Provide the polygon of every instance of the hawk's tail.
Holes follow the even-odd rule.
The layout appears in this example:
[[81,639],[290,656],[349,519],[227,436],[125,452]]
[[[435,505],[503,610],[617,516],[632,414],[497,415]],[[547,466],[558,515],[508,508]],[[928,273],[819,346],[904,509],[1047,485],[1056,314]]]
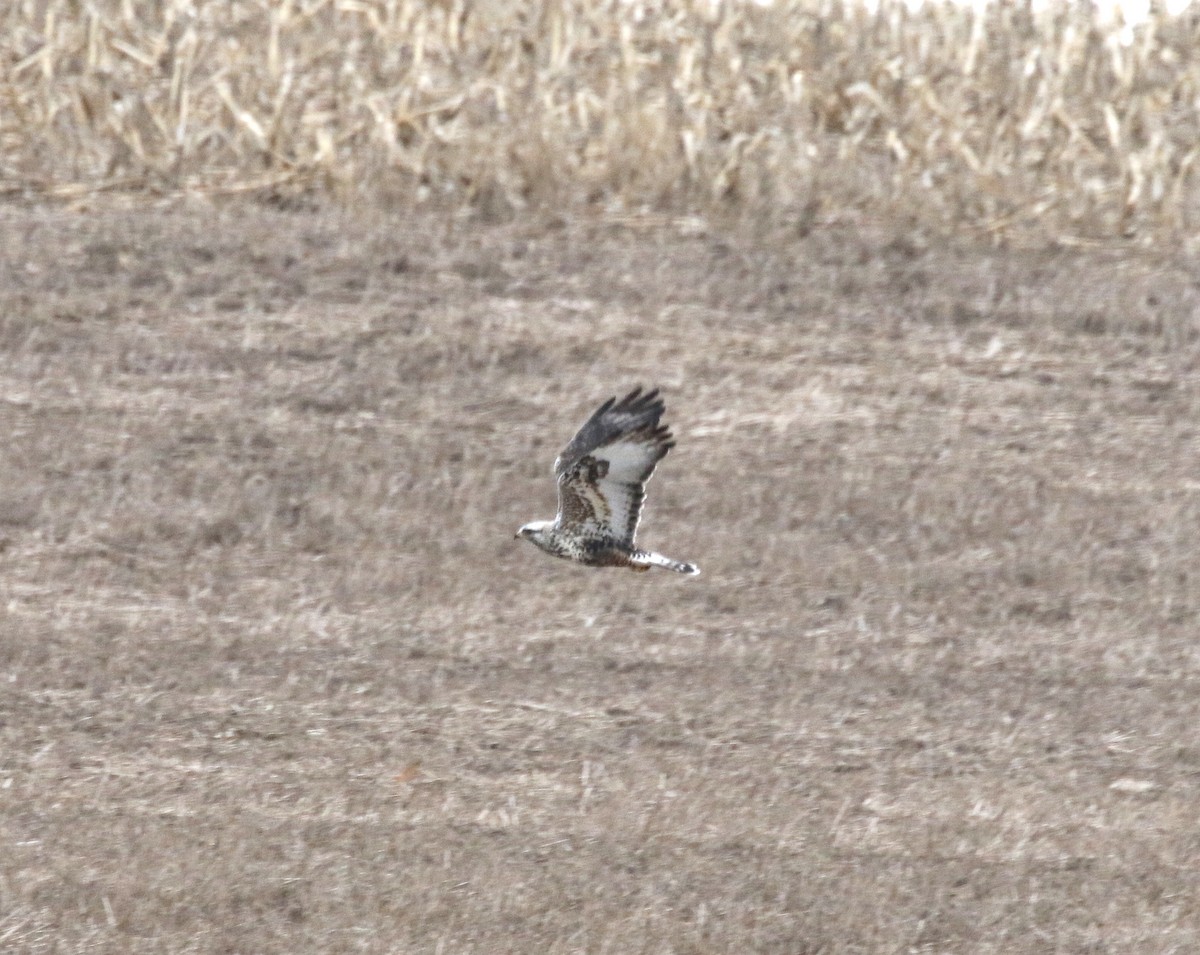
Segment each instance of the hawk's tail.
[[646,569],[650,566],[659,566],[681,574],[690,575],[698,575],[700,571],[699,567],[694,564],[675,560],[657,553],[644,551],[637,551],[633,556],[634,567],[638,569]]

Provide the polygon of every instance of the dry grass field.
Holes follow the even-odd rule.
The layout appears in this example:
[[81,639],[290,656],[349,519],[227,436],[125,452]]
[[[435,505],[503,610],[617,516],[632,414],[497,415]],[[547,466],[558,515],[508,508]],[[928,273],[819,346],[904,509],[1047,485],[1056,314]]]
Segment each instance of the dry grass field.
[[[838,0],[754,3],[491,0],[17,0],[0,6],[0,872],[2,955],[497,955],[850,955],[1182,955],[1200,951],[1200,285],[1194,269],[1200,231],[1200,11],[1156,15],[1135,31],[1097,20],[1091,3],[994,3],[987,12],[883,0],[878,17]],[[652,483],[643,542],[704,569],[698,579],[575,568],[512,538],[520,524],[553,515],[552,458],[598,401],[638,383],[662,387],[679,444]]]
[[[1169,258],[1081,249],[1040,255],[967,246],[869,224],[787,233],[718,232],[693,219],[510,222],[198,203],[75,211],[10,205],[0,216],[0,951],[7,953],[1185,953],[1200,950],[1200,658],[1197,283]],[[646,543],[703,565],[703,577],[592,571],[549,559],[511,536],[521,522],[552,514],[551,458],[597,400],[639,381],[663,386],[680,444],[655,477],[643,532]]]

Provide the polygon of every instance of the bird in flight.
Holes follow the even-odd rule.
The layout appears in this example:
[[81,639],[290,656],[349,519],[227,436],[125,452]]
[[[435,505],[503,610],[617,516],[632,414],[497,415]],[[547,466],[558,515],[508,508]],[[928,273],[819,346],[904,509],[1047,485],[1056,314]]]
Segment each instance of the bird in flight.
[[645,393],[638,387],[621,399],[610,398],[588,419],[556,459],[554,469],[558,491],[558,513],[553,521],[537,521],[526,524],[516,533],[549,554],[590,566],[626,567],[639,572],[656,565],[686,575],[700,574],[698,566],[638,548],[634,541],[647,484],[658,463],[674,445],[668,426],[659,424],[666,407],[656,388]]

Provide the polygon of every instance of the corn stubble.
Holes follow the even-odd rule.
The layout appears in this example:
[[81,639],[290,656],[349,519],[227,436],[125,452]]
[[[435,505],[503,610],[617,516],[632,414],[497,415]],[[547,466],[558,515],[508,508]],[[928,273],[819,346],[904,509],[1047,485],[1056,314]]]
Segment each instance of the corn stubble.
[[407,2],[403,0],[237,0],[204,4],[134,0],[17,0],[0,17],[0,188],[9,193],[73,197],[99,190],[182,192],[304,191],[404,205],[449,202],[503,214],[551,206],[630,211],[813,215],[909,215],[942,228],[963,228],[1000,239],[1023,235],[1066,241],[1178,238],[1196,230],[1200,215],[1195,168],[1200,142],[1200,15],[1157,13],[1136,29],[1098,17],[1092,3],[991,4],[983,12],[935,2],[915,12],[896,0],[884,0],[877,13],[833,0],[770,4],[695,2]]

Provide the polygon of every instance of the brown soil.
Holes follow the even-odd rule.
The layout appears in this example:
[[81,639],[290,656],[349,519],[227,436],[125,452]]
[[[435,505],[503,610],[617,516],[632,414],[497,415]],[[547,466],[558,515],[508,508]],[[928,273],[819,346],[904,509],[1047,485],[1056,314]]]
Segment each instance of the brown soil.
[[[996,953],[1200,951],[1200,649],[1196,530],[1200,509],[1200,285],[1173,261],[1095,249],[1024,253],[957,247],[879,227],[754,236],[681,222],[503,224],[250,207],[67,211],[8,206],[0,218],[0,860],[0,951],[30,953]],[[704,568],[701,578],[582,569],[544,556],[511,535],[524,521],[553,516],[552,457],[597,402],[638,382],[662,386],[679,443],[652,484],[642,541]]]

